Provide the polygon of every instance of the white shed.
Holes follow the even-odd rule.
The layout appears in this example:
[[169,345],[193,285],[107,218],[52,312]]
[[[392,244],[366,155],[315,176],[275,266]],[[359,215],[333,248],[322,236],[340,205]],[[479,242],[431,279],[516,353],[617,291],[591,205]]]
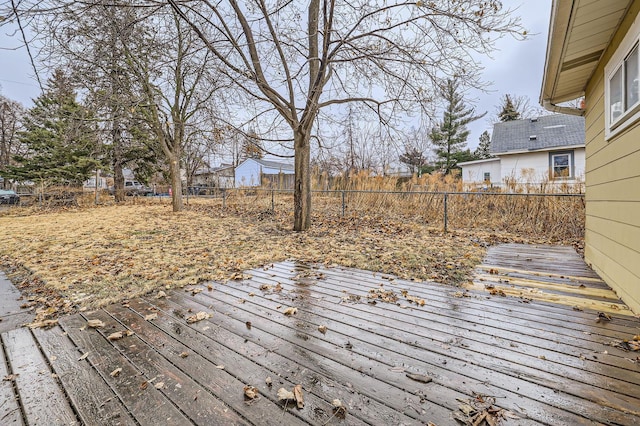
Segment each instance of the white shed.
[[501,162],[499,158],[488,158],[490,159],[485,159],[460,163],[458,164],[462,170],[462,178],[464,183],[468,189],[489,188],[493,186],[500,186],[501,180]]
[[282,162],[269,160],[249,158],[238,165],[235,170],[235,187],[250,187],[261,186],[263,183],[263,176],[294,175],[294,168],[293,164]]

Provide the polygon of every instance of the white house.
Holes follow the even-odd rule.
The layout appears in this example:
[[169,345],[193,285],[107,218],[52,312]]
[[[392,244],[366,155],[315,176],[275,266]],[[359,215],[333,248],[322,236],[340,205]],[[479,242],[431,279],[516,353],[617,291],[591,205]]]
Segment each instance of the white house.
[[293,187],[293,182],[294,168],[293,164],[278,161],[250,158],[248,158],[237,166],[235,170],[235,187],[253,187],[276,183],[280,180],[284,183],[278,187]]
[[200,187],[229,188],[233,188],[235,183],[233,166],[230,164],[226,164],[222,163],[220,166],[212,168],[203,168],[196,171],[193,178],[193,186]]
[[459,163],[462,169],[462,178],[465,185],[472,188],[483,187],[500,187],[510,189],[526,186],[530,188],[541,187],[548,189],[565,184],[580,184],[584,181],[585,165],[585,126],[583,117],[564,115],[548,115],[542,117],[498,123],[494,125],[490,151],[494,158]]

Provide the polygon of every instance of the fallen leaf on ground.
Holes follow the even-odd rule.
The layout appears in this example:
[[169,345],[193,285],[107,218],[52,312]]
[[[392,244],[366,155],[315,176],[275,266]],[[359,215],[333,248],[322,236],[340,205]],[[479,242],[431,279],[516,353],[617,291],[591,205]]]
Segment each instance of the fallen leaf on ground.
[[259,396],[259,392],[257,388],[253,386],[247,385],[245,385],[243,389],[245,397],[249,399],[254,399],[258,397]]
[[158,298],[158,299],[166,297],[167,295],[164,291],[160,290],[157,294],[156,298]]
[[190,324],[203,320],[207,319],[212,317],[212,315],[208,313],[204,312],[201,311],[194,315],[186,317],[186,321],[189,325]]
[[178,355],[182,358],[186,358],[189,354],[185,351],[182,352]]
[[122,371],[122,368],[118,367],[119,368],[114,369],[110,374],[111,377],[118,377]]
[[284,315],[289,316],[291,316],[297,313],[297,308],[293,307],[288,307],[290,308],[287,308],[283,311]]
[[153,313],[145,316],[144,319],[146,321],[150,321],[154,320],[158,318],[158,314],[157,313]]
[[294,394],[297,406],[300,409],[304,408],[304,403],[302,385],[299,384],[294,387]]
[[334,415],[340,419],[344,419],[346,416],[347,409],[346,408],[340,399],[334,399],[332,402]]
[[250,330],[251,330],[252,326],[252,323],[249,321],[248,320],[245,324],[247,329]]
[[322,334],[326,334],[327,330],[327,327],[323,325],[322,325],[318,327],[318,331],[322,333]]
[[103,327],[105,326],[104,322],[98,319],[91,319],[87,321],[87,326],[91,328],[96,328]]

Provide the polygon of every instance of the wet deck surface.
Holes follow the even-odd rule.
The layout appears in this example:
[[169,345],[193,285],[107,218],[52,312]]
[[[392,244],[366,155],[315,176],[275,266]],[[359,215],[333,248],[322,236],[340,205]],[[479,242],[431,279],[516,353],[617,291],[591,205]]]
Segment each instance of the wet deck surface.
[[[7,378],[0,383],[0,424],[212,424],[294,425],[298,424],[451,425],[471,407],[480,415],[497,414],[487,406],[504,409],[505,425],[640,424],[640,353],[616,347],[640,332],[640,321],[622,311],[611,314],[611,320],[596,321],[597,310],[576,310],[567,304],[491,294],[486,290],[464,291],[431,283],[405,281],[365,271],[340,268],[311,267],[285,262],[246,272],[247,279],[228,283],[196,286],[194,291],[175,291],[160,299],[154,295],[101,310],[63,318],[50,330],[19,328],[1,333],[4,351],[0,353],[0,376]],[[297,408],[295,402],[277,401],[279,388],[291,389],[302,384],[305,407]],[[245,385],[256,386],[260,396],[250,401],[244,394]],[[212,317],[189,324],[187,319],[201,311]],[[109,334],[128,330],[134,334],[110,341]],[[105,327],[87,328],[89,318],[103,321]],[[523,260],[531,273],[538,260]],[[334,408],[336,398],[346,407],[346,413]],[[515,272],[504,269],[488,278]],[[284,313],[293,306],[298,310],[290,316]],[[572,278],[586,274],[575,269]]]

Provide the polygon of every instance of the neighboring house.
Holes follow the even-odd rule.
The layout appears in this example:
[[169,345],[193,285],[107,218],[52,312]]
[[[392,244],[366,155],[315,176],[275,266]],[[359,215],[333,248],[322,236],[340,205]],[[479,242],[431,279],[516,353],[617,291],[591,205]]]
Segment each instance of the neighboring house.
[[232,165],[223,163],[219,166],[214,168],[203,168],[198,170],[194,173],[193,186],[199,187],[216,188],[233,188],[235,183],[234,174],[234,169]]
[[[640,313],[640,95],[638,84],[640,80],[640,57],[638,45],[640,41],[640,0],[574,1],[553,0],[551,20],[541,95],[541,102],[545,108],[558,112],[586,116],[586,208],[585,259],[594,269],[636,313]],[[585,96],[584,108],[563,107],[558,104]]]
[[585,151],[584,144],[585,130],[583,117],[557,114],[522,120],[517,120],[497,123],[494,125],[490,151],[494,158],[461,163],[463,183],[468,187],[502,187],[506,189],[514,189],[525,186],[529,189],[538,188],[548,190],[563,187],[567,184],[580,184],[584,179]]
[[293,164],[270,160],[249,158],[238,165],[235,170],[235,183],[236,187],[245,187],[268,186],[276,187],[282,189],[289,189],[293,188],[293,182],[294,168]]

